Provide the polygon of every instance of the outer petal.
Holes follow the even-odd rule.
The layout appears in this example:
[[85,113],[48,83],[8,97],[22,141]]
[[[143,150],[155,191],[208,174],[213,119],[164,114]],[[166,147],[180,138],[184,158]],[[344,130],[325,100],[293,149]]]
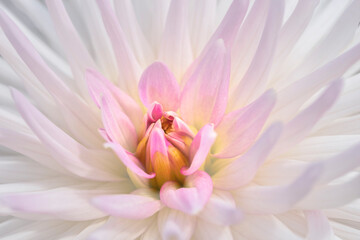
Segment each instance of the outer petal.
[[136,239],[145,231],[148,226],[155,219],[151,218],[140,220],[132,220],[124,219],[116,217],[110,217],[104,225],[97,229],[89,235],[86,239],[89,240],[93,240],[116,239],[125,239],[123,240],[132,239]]
[[103,195],[96,197],[92,199],[92,203],[98,208],[104,212],[112,216],[120,217],[130,219],[140,219],[147,218],[151,216],[161,209],[161,203],[160,201],[150,197],[137,195],[133,194],[122,194],[120,195]]
[[83,221],[100,218],[106,216],[106,213],[104,213],[89,204],[90,199],[96,195],[112,193],[116,191],[124,192],[130,190],[130,184],[122,183],[123,190],[115,185],[110,187],[110,188],[105,185],[92,184],[78,185],[74,188],[68,187],[63,187],[46,190],[26,192],[23,191],[18,193],[2,193],[0,197],[0,215],[5,214],[27,218],[44,220],[55,219],[60,219],[72,221]]
[[174,73],[177,79],[180,80],[184,72],[193,60],[193,56],[191,46],[188,27],[188,1],[182,1],[172,0],[170,4],[165,25],[159,51],[159,59],[167,63],[170,68]]
[[189,168],[183,168],[181,169],[181,173],[185,175],[190,175],[197,171],[205,161],[215,140],[217,135],[215,131],[214,132],[214,128],[213,124],[208,124],[201,129],[195,137],[190,146],[190,161],[191,163]]
[[[21,93],[16,90],[13,90],[12,94],[18,108],[23,117],[30,127],[42,142],[49,150],[54,159],[67,169],[69,172],[82,177],[95,180],[106,181],[119,179],[115,174],[117,172],[111,172],[115,169],[105,167],[110,163],[105,161],[106,154],[102,152],[98,152],[92,151],[86,148],[64,132],[55,125],[33,106],[30,103]],[[105,159],[99,159],[100,156]]]
[[82,100],[69,89],[64,83],[50,68],[36,51],[31,43],[7,15],[1,11],[0,14],[0,23],[3,30],[14,47],[28,67],[47,90],[53,95],[57,102],[59,102],[66,107],[67,111],[71,112],[75,119],[80,122],[89,129],[94,129],[94,127],[98,126],[99,122],[91,111]]
[[188,188],[177,188],[177,184],[173,182],[168,182],[163,185],[160,191],[160,198],[163,203],[169,207],[175,209],[182,211],[189,214],[195,214],[202,210],[205,205],[210,197],[212,192],[213,187],[211,178],[208,174],[202,171],[198,171],[190,176],[185,180],[185,186],[192,186]]
[[241,25],[246,14],[248,8],[249,2],[248,0],[234,0],[230,6],[223,20],[211,38],[211,39],[206,47],[210,47],[217,39],[224,39],[225,46],[230,48],[232,44],[240,26]]
[[237,223],[243,219],[243,214],[241,210],[237,209],[235,201],[230,192],[220,191],[215,190],[205,207],[198,216],[205,221],[210,222],[217,225],[232,225]]
[[296,207],[300,209],[328,209],[340,207],[353,201],[360,197],[360,190],[359,186],[360,182],[360,175],[355,173],[355,177],[348,177],[349,180],[347,180],[341,183],[329,185],[323,185],[318,187],[302,200],[298,203]]
[[258,99],[248,106],[244,108],[230,113],[226,115],[216,128],[218,135],[213,148],[214,156],[222,158],[228,158],[235,157],[243,153],[253,142],[257,137],[266,121],[266,120],[275,104],[275,93],[273,90],[269,90]]
[[177,82],[174,76],[171,72],[166,65],[160,62],[155,62],[146,69],[142,75],[139,84],[139,90],[140,98],[144,105],[148,107],[155,101],[159,102],[163,107],[165,111],[171,110],[176,111],[179,105],[180,94],[180,90]]
[[325,112],[331,108],[336,101],[340,94],[344,82],[340,79],[333,82],[315,102],[301,112],[294,118],[284,127],[284,131],[282,135],[276,148],[273,153],[274,155],[280,153],[296,144],[304,138],[321,118],[325,113]]
[[119,23],[116,18],[115,14],[112,8],[110,1],[102,1],[98,0],[97,3],[99,7],[103,20],[105,27],[107,31],[113,47],[119,70],[119,83],[121,88],[131,95],[134,99],[138,99],[137,89],[136,86],[137,80],[140,74],[140,67],[129,45],[126,40],[125,35]]
[[167,240],[175,239],[182,240],[190,240],[193,234],[196,223],[196,219],[194,216],[190,216],[182,212],[171,209],[167,209],[165,208],[159,213],[158,218],[158,226],[162,239]]
[[273,147],[276,143],[280,136],[282,129],[282,125],[279,123],[275,123],[263,134],[250,150],[240,157],[235,160],[231,163],[223,168],[213,175],[214,186],[220,189],[235,189],[247,184],[252,180],[256,173],[259,167],[266,159]]
[[182,93],[181,99],[180,112],[185,121],[199,129],[203,125],[210,122],[216,124],[221,120],[225,112],[227,102],[230,74],[230,56],[225,47],[223,40],[219,40],[213,44],[205,54],[203,58],[196,67],[186,83]]
[[238,206],[245,211],[245,213],[265,214],[281,213],[287,211],[308,194],[314,186],[320,175],[322,170],[322,165],[315,165],[309,167],[292,182],[290,184],[278,186],[268,186],[250,187],[236,191],[236,198]]
[[284,8],[284,1],[276,1],[276,4],[270,3],[269,11],[268,11],[263,32],[255,54],[249,67],[246,73],[231,95],[230,102],[232,108],[235,109],[244,105],[255,99],[254,97],[259,96],[266,88],[270,70],[273,63],[273,59],[277,44],[278,34],[281,27]]
[[306,219],[307,217],[308,232],[306,238],[306,240],[326,240],[333,239],[334,235],[334,234],[327,218],[321,211],[305,211]]

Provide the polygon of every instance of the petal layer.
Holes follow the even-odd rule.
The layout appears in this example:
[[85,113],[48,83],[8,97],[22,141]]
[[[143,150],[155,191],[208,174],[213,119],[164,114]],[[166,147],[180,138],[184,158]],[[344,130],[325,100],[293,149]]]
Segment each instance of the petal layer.
[[168,110],[176,111],[179,105],[180,94],[180,90],[177,82],[174,76],[171,72],[166,65],[160,62],[155,62],[146,69],[142,75],[139,84],[139,90],[140,98],[144,105],[148,107],[155,101],[159,102],[163,107],[165,111],[170,111]]
[[168,182],[163,185],[160,191],[160,198],[163,203],[169,207],[175,209],[182,211],[189,214],[195,214],[202,210],[205,205],[210,197],[212,192],[213,187],[211,178],[208,174],[202,171],[198,171],[192,175],[187,177],[185,181],[185,186],[190,186],[188,187],[178,188],[178,185],[174,182]]

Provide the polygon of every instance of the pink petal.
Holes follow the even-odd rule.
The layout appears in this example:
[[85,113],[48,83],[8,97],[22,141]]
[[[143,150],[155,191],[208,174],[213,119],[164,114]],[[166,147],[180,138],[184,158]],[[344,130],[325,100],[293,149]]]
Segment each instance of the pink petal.
[[115,99],[110,95],[104,95],[101,100],[101,110],[104,127],[111,140],[116,142],[125,147],[128,151],[133,151],[136,149],[137,141],[137,134],[135,129],[132,123],[126,115],[122,112],[120,107],[117,103]]
[[205,161],[210,151],[211,147],[215,141],[217,135],[215,131],[214,132],[214,128],[213,124],[210,124],[206,125],[198,132],[190,146],[190,161],[191,163],[189,168],[183,168],[181,169],[181,173],[185,175],[190,175],[197,171]]
[[203,58],[196,67],[186,83],[182,93],[181,99],[180,112],[182,117],[188,124],[192,125],[198,129],[208,122],[216,124],[223,118],[227,103],[230,74],[230,54],[225,48],[223,40],[218,40],[213,44],[205,54]]
[[111,148],[117,155],[125,166],[128,167],[131,171],[140,176],[146,178],[151,178],[155,177],[155,173],[149,174],[144,171],[140,166],[140,162],[136,162],[135,163],[136,159],[135,157],[131,157],[129,153],[127,153],[123,147],[120,144],[113,142],[111,143],[106,143],[105,146]]
[[270,90],[265,93],[257,100],[251,104],[242,109],[237,110],[226,115],[215,129],[218,134],[213,150],[215,156],[222,158],[229,158],[238,156],[248,149],[248,147],[252,145],[254,141],[257,137],[266,121],[271,111],[275,104],[276,98],[274,90]]
[[176,132],[184,133],[185,134],[193,138],[195,137],[192,131],[186,123],[181,119],[177,117],[175,117],[173,121],[173,126]]
[[85,74],[85,80],[87,81],[87,85],[89,90],[89,93],[92,99],[99,109],[101,106],[101,99],[104,95],[108,96],[112,96],[112,95],[109,89],[104,85],[100,79],[104,78],[98,72],[94,70],[88,69]]
[[121,90],[106,78],[98,72],[91,69],[87,69],[85,77],[87,81],[88,87],[95,103],[99,106],[99,99],[102,95],[106,95],[110,92],[117,101],[120,106],[124,112],[134,124],[137,129],[140,129],[142,122],[143,113],[142,110],[137,102],[127,94]]
[[185,185],[191,187],[183,188],[177,188],[177,183],[173,182],[168,182],[164,184],[161,188],[160,193],[160,198],[163,203],[169,207],[175,209],[182,211],[189,214],[195,214],[201,211],[207,202],[211,195],[213,187],[211,178],[208,174],[202,171],[197,171],[192,175],[187,177],[185,181]]
[[153,159],[153,156],[158,152],[167,157],[168,156],[167,151],[167,146],[164,132],[161,128],[161,124],[159,120],[155,125],[149,137],[148,144],[150,151],[150,158]]
[[143,73],[140,80],[139,85],[139,90],[140,98],[144,105],[148,107],[155,101],[160,103],[163,107],[165,111],[171,110],[176,111],[179,105],[180,94],[180,90],[177,82],[174,76],[171,72],[166,65],[160,62],[155,62],[146,69]]
[[313,210],[315,211],[305,211],[304,213],[306,217],[307,221],[308,231],[306,238],[306,240],[324,240],[333,239],[334,235],[333,231],[330,225],[328,218],[322,212],[317,210],[318,211]]
[[112,8],[110,1],[104,0],[98,0],[97,3],[99,7],[105,27],[111,41],[116,59],[119,71],[119,83],[121,88],[131,95],[134,99],[138,98],[137,88],[136,87],[137,83],[140,73],[140,67],[130,47],[126,40],[125,35],[120,25]]
[[290,184],[277,186],[257,186],[240,189],[234,193],[237,201],[237,206],[241,209],[243,209],[245,213],[252,214],[276,214],[285,212],[292,208],[310,192],[316,183],[322,171],[322,165],[315,165],[309,167],[292,182]]
[[161,203],[160,201],[150,197],[137,195],[133,194],[123,194],[119,195],[104,195],[98,196],[92,199],[92,203],[98,208],[109,215],[123,218],[132,219],[140,219],[147,218],[151,216],[161,209]]
[[252,180],[261,164],[265,161],[270,152],[273,148],[279,138],[282,131],[282,125],[279,123],[275,123],[266,130],[257,141],[252,148],[243,155],[235,160],[231,163],[220,170],[213,175],[213,181],[216,188],[229,190],[238,188],[248,183]]

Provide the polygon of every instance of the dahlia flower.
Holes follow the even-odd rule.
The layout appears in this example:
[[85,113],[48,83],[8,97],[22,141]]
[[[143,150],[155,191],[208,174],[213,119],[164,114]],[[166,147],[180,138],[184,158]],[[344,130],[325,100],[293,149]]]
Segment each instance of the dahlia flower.
[[360,239],[360,233],[360,65],[360,1],[278,0],[241,0],[153,1],[129,0],[65,1],[57,0],[37,1],[5,1],[1,2],[0,20],[1,30],[0,51],[1,55],[0,164],[0,239],[143,239],[235,239],[298,240]]

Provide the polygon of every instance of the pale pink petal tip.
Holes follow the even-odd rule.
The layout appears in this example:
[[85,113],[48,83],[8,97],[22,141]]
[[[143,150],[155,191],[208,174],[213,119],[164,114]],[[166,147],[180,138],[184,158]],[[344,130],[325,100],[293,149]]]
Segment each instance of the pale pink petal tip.
[[139,90],[140,98],[144,105],[148,107],[155,101],[159,102],[163,106],[165,110],[176,110],[179,106],[180,93],[180,89],[176,80],[174,76],[171,72],[166,65],[160,62],[155,62],[146,69],[142,75],[139,84]]
[[212,194],[213,186],[211,178],[206,172],[201,171],[197,171],[192,175],[187,177],[185,181],[185,185],[192,187],[184,188],[176,188],[179,186],[174,182],[168,182],[163,185],[160,191],[160,198],[163,203],[167,206],[171,208],[179,210],[189,214],[197,214],[203,209],[211,195]]
[[199,169],[206,159],[210,151],[211,147],[215,141],[217,135],[215,131],[214,130],[214,125],[212,124],[208,124],[203,127],[198,133],[191,144],[190,149],[190,158],[191,164],[189,168],[182,168],[181,171],[182,174],[187,176],[192,174]]

